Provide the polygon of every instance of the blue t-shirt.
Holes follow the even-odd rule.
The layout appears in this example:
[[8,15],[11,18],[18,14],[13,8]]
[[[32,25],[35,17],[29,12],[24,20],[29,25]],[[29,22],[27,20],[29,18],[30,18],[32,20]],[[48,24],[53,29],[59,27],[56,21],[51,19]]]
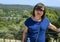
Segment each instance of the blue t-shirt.
[[[50,22],[48,18],[45,17],[41,23],[41,21],[37,22],[39,21],[35,21],[30,17],[27,19],[26,20],[24,23],[28,28],[27,38],[28,37],[29,37],[31,42],[35,42],[37,37],[37,34],[38,36],[38,40],[37,38],[38,42],[45,42],[45,34],[46,30],[49,25]],[[38,31],[39,31],[39,35],[38,35]]]

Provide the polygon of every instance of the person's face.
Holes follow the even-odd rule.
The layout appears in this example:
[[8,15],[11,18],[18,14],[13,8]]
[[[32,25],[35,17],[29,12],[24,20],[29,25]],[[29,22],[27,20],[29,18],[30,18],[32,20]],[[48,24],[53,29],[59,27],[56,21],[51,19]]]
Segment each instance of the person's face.
[[35,10],[35,16],[37,16],[41,17],[43,15],[44,11],[44,7],[37,7]]

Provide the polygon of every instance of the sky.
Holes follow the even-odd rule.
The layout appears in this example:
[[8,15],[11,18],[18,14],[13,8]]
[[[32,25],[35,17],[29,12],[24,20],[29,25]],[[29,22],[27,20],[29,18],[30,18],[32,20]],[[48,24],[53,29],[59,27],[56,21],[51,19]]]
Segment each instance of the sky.
[[28,5],[32,5],[33,6],[37,4],[38,3],[42,3],[46,5],[47,6],[53,6],[60,7],[60,0],[0,0],[0,4],[17,4]]

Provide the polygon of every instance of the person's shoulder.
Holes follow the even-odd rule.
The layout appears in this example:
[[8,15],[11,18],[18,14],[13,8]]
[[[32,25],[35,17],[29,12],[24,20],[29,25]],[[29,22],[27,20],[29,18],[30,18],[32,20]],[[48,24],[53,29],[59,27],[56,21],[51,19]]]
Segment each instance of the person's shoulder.
[[45,20],[49,20],[49,18],[45,17]]
[[24,23],[26,27],[27,26],[28,27],[30,22],[30,17],[26,19]]
[[44,20],[46,21],[50,21],[49,18],[45,17]]
[[32,18],[30,17],[25,20],[28,21]]
[[31,19],[31,17],[30,17],[26,19],[25,22],[29,22]]

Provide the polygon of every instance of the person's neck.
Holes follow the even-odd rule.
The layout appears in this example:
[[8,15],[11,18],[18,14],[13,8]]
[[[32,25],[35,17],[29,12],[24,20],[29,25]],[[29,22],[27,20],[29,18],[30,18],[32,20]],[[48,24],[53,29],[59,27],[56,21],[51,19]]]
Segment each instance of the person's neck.
[[42,20],[41,17],[36,17],[38,16],[32,18],[36,21],[41,21]]

